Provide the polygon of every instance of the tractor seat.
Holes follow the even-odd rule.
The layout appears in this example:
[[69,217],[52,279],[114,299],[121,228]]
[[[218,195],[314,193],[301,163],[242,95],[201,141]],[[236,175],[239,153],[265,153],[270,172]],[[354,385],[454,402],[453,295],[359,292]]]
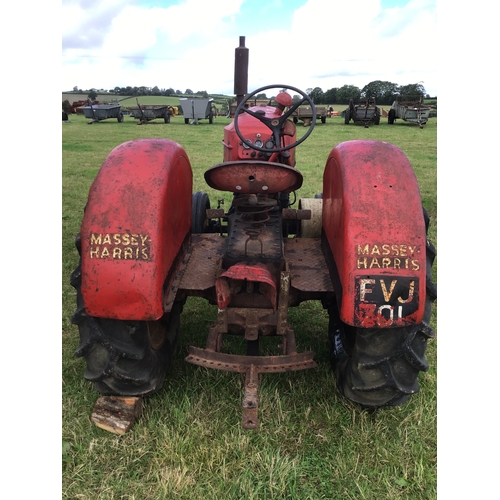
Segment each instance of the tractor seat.
[[280,163],[260,161],[233,161],[218,164],[206,170],[204,176],[207,183],[210,187],[222,191],[228,191],[233,193],[252,194],[275,194],[281,192],[287,193],[298,189],[301,187],[303,180],[302,174],[294,168]]

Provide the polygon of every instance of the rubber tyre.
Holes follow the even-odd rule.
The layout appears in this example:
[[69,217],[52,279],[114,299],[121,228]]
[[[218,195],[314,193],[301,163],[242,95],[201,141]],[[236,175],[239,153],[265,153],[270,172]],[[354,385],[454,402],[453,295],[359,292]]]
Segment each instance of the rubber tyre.
[[118,115],[117,120],[120,124],[121,123],[124,121],[124,117],[123,113],[120,112]]
[[321,123],[324,124],[326,123],[326,116],[322,116],[321,119]]
[[191,232],[195,234],[204,233],[208,232],[209,228],[209,222],[206,216],[206,210],[210,209],[210,205],[209,196],[205,193],[201,191],[192,194],[192,217]]
[[164,122],[167,124],[171,123],[170,122],[170,113],[167,111],[164,117]]
[[391,108],[388,114],[388,124],[394,124],[395,120],[395,110]]
[[[70,321],[79,327],[80,343],[75,353],[76,357],[83,357],[86,362],[85,379],[93,383],[95,390],[104,395],[143,396],[158,391],[162,387],[166,374],[171,368],[178,335],[183,302],[175,302],[170,313],[156,322],[134,321],[126,321],[93,317],[87,315],[80,290],[81,284],[81,259],[70,280],[77,293],[77,310]],[[80,253],[80,244],[78,236],[75,244]]]
[[345,120],[345,124],[349,124],[350,120],[350,110],[348,107],[345,111],[344,120]]
[[[429,324],[432,310],[432,303],[437,297],[436,287],[432,281],[432,267],[436,252],[434,246],[427,240],[426,251],[426,302],[424,318],[421,324],[408,327],[377,329],[368,329],[356,328],[341,322],[336,304],[329,307],[330,318],[329,325],[330,354],[332,367],[335,371],[337,386],[342,395],[351,401],[365,407],[375,408],[386,406],[397,406],[405,403],[411,395],[419,391],[418,378],[419,372],[429,370],[425,354],[428,339],[436,336]],[[424,216],[428,228],[428,216],[424,210]]]
[[189,124],[189,120],[190,122],[189,118],[184,118],[184,122],[185,124]]

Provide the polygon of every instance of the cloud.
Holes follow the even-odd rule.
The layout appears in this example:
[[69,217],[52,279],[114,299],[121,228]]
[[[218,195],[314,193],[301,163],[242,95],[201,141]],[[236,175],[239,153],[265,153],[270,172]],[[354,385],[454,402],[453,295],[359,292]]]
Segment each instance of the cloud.
[[361,87],[375,80],[386,80],[401,85],[423,81],[427,91],[437,92],[436,75],[437,30],[435,0],[411,0],[404,6],[382,10],[380,0],[309,0],[294,11],[290,6],[297,3],[274,0],[266,3],[237,0],[214,0],[209,4],[204,0],[188,0],[166,7],[149,7],[132,0],[110,0],[104,4],[90,0],[63,2],[65,29],[63,35],[63,90],[78,84],[79,88],[154,85],[164,88],[203,90],[233,94],[234,50],[238,45],[240,35],[246,35],[246,45],[249,49],[249,91],[270,84],[289,84],[302,89],[319,87],[325,90],[347,84]]

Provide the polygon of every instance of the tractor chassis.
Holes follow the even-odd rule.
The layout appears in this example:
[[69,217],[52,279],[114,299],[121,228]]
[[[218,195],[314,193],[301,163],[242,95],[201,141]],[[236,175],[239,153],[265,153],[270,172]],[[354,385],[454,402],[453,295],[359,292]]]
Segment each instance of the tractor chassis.
[[[280,273],[279,291],[276,310],[269,308],[243,307],[233,307],[219,308],[217,322],[211,326],[205,348],[191,347],[185,361],[204,367],[245,374],[242,425],[246,429],[255,429],[258,425],[258,387],[260,375],[264,373],[276,373],[303,370],[316,367],[312,351],[298,353],[294,332],[287,320],[288,307],[297,305],[304,300],[315,299],[328,300],[333,298],[333,288],[326,262],[321,251],[321,238],[285,238],[284,243],[285,270]],[[191,244],[188,250],[189,260],[186,265],[181,265],[183,273],[179,286],[178,293],[182,296],[202,296],[211,301],[215,301],[216,280],[223,271],[221,267],[226,238],[216,234],[193,234]],[[222,352],[224,335],[241,332],[247,342],[247,355],[231,354]],[[281,355],[268,356],[258,355],[259,332],[264,335],[280,337],[278,344]]]

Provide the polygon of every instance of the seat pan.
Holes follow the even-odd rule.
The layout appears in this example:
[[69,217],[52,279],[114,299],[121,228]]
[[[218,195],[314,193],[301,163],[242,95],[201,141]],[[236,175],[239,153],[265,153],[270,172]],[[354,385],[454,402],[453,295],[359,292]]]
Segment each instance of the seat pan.
[[302,175],[299,171],[292,167],[279,163],[260,161],[233,161],[218,164],[208,169],[205,173],[205,179],[208,185],[213,188],[222,191],[227,191],[235,193],[250,194],[273,194],[281,192],[290,192],[299,189],[302,185],[303,179]]

